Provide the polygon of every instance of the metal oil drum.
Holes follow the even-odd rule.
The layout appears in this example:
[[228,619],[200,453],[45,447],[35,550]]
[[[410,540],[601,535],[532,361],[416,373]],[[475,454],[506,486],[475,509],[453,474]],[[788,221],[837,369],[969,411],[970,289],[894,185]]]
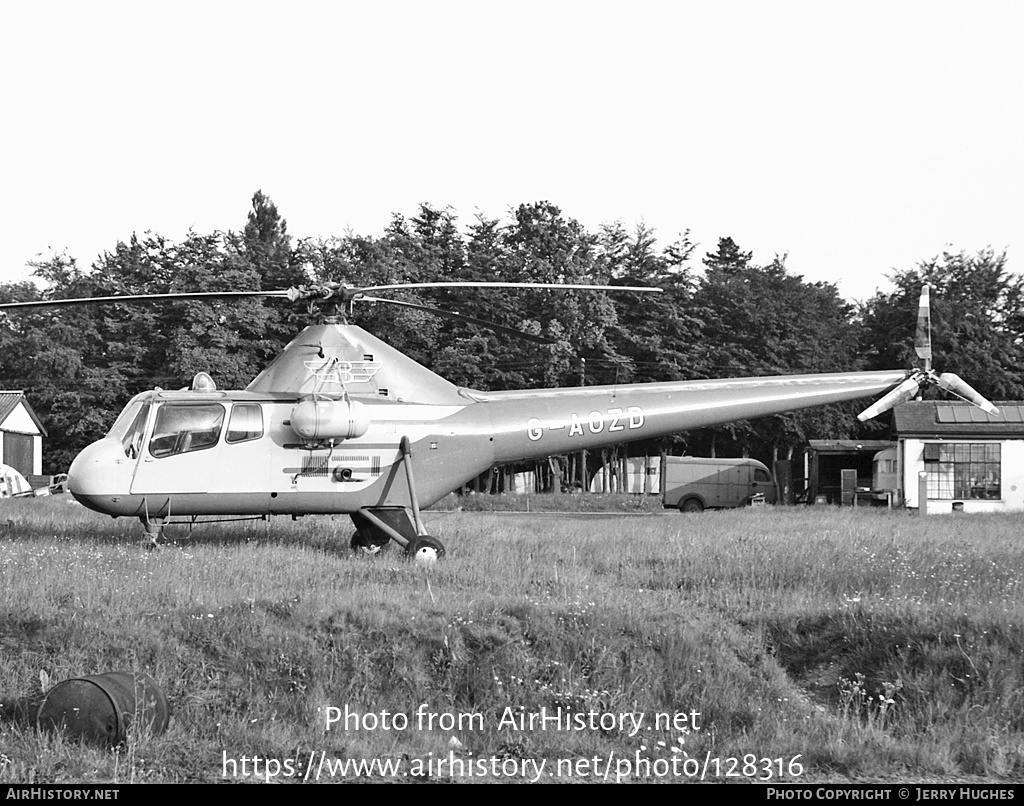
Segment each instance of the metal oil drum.
[[102,674],[69,679],[57,684],[47,692],[39,708],[37,722],[40,729],[61,728],[68,734],[93,742],[100,742],[115,746],[127,740],[129,730],[161,734],[168,728],[170,712],[166,695],[148,675],[125,672],[109,672]]

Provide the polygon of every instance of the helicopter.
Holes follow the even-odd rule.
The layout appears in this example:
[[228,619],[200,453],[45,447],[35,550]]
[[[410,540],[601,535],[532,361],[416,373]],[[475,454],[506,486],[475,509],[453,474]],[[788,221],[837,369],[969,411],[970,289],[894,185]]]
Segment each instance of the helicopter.
[[996,408],[956,375],[932,371],[928,286],[922,290],[915,347],[923,366],[912,370],[830,373],[482,392],[456,386],[356,325],[348,324],[343,312],[357,302],[380,302],[415,308],[538,340],[542,339],[460,314],[376,295],[409,288],[461,287],[590,290],[623,293],[659,293],[659,288],[573,284],[482,282],[432,282],[357,287],[335,283],[284,290],[132,295],[0,304],[0,309],[184,299],[219,299],[257,296],[335,304],[322,323],[307,326],[244,390],[220,390],[209,373],[199,372],[187,389],[142,391],[129,401],[106,435],[79,452],[68,470],[68,491],[86,507],[109,516],[138,518],[154,545],[170,523],[201,523],[203,519],[281,515],[348,514],[356,527],[350,547],[372,555],[394,541],[410,557],[430,562],[444,555],[446,547],[425,528],[422,510],[496,465],[674,434],[678,432],[820,405],[885,394],[858,416],[863,422],[916,395],[924,384],[934,384],[991,412]]

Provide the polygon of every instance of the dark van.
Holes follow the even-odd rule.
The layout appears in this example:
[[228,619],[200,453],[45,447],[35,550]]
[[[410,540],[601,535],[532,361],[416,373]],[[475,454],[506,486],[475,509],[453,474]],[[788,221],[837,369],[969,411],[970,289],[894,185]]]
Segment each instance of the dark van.
[[678,508],[684,512],[697,512],[712,508],[730,508],[748,505],[754,500],[775,503],[776,491],[774,480],[767,467],[758,460],[739,458],[667,457],[664,477],[662,481],[663,503],[666,508]]

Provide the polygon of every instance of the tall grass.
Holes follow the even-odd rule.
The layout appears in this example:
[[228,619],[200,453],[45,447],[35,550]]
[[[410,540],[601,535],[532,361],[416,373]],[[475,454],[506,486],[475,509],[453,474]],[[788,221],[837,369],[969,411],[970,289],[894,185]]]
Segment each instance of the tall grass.
[[[216,781],[224,776],[224,757],[300,758],[322,750],[331,758],[416,760],[449,756],[506,759],[711,758],[742,760],[731,768],[737,779],[766,779],[765,758],[774,780],[1020,780],[1024,775],[1024,626],[1021,622],[1024,553],[1014,516],[951,515],[919,518],[906,513],[818,507],[616,517],[447,511],[428,513],[428,523],[448,547],[448,558],[430,569],[407,563],[395,552],[373,559],[349,555],[347,517],[207,526],[156,552],[141,547],[139,524],[96,517],[61,498],[0,504],[0,781]],[[35,730],[33,716],[43,694],[40,671],[53,681],[112,670],[145,671],[168,693],[174,717],[163,736],[133,737],[127,748],[112,751]],[[644,729],[514,730],[501,717],[559,708],[579,712],[644,714]],[[384,729],[383,713],[439,717],[431,728]],[[327,727],[327,716],[347,708],[379,723]],[[656,714],[687,715],[678,724],[648,731]],[[744,756],[759,760],[744,774]]]

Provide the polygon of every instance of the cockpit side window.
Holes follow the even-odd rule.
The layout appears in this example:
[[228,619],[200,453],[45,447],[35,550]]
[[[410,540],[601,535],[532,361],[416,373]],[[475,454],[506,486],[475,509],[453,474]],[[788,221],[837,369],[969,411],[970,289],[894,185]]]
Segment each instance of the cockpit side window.
[[152,456],[158,458],[190,452],[212,447],[217,444],[223,425],[225,414],[224,406],[217,404],[199,404],[165,403],[158,408],[152,438],[149,444],[149,451]]
[[226,439],[227,443],[236,443],[258,439],[263,436],[263,426],[262,407],[256,403],[235,403],[232,408]]

